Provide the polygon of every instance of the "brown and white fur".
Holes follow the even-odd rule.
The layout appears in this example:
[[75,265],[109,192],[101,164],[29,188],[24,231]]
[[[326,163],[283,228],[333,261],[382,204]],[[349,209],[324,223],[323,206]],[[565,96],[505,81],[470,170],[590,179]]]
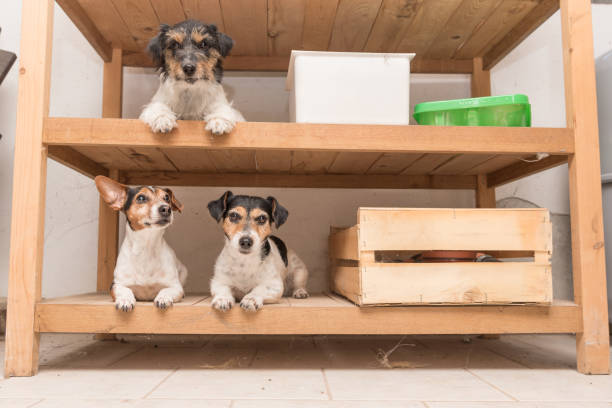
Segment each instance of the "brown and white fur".
[[211,281],[212,306],[217,310],[226,311],[231,309],[238,299],[242,309],[248,311],[257,311],[266,303],[276,303],[283,295],[298,298],[306,298],[308,294],[306,287],[308,271],[305,265],[294,251],[286,247],[283,241],[272,235],[272,222],[277,228],[285,222],[288,216],[288,211],[278,203],[274,197],[263,198],[250,196],[234,195],[229,190],[217,200],[208,203],[209,212],[218,222],[222,220],[222,224],[225,237],[225,245],[215,263],[214,275]]
[[160,86],[149,104],[145,106],[140,118],[155,132],[167,133],[177,126],[176,119],[195,120],[206,120],[206,130],[218,135],[231,132],[236,122],[244,121],[243,117],[228,101],[221,83],[223,72],[222,62],[233,46],[233,40],[228,36],[218,31],[215,25],[207,24],[194,20],[187,20],[172,26],[162,24],[158,35],[149,42],[148,51],[160,73]]
[[127,218],[126,233],[117,259],[111,293],[116,308],[127,312],[133,310],[137,301],[154,301],[155,306],[165,310],[184,297],[183,286],[187,276],[187,269],[177,258],[175,252],[166,242],[163,237],[166,228],[172,224],[174,211],[182,211],[183,207],[171,190],[152,186],[144,186],[131,188],[104,176],[99,176],[94,180],[102,198],[112,209],[124,212]]

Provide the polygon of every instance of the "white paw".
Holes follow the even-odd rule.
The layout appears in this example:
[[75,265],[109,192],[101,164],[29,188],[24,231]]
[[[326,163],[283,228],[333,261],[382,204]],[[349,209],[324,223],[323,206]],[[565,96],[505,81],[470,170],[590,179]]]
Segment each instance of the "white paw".
[[233,298],[229,298],[220,296],[215,296],[212,301],[212,307],[218,310],[225,312],[231,310],[235,302]]
[[261,308],[263,307],[263,301],[254,297],[245,297],[241,300],[240,305],[243,310],[250,312],[255,312]]
[[229,133],[233,130],[234,124],[230,121],[226,119],[222,118],[212,118],[208,120],[205,129],[211,132],[216,135],[220,135],[225,133]]
[[117,310],[121,310],[125,312],[129,312],[133,310],[135,307],[136,301],[132,294],[131,298],[130,296],[117,297],[115,300],[115,306]]
[[309,296],[308,292],[305,289],[301,288],[297,288],[293,293],[293,297],[299,299],[304,299],[308,297]]
[[173,300],[171,296],[164,294],[160,293],[155,297],[154,301],[154,305],[158,308],[162,310],[164,310],[173,306]]
[[166,133],[172,131],[177,125],[176,120],[176,116],[171,112],[164,112],[153,118],[148,123],[154,133]]

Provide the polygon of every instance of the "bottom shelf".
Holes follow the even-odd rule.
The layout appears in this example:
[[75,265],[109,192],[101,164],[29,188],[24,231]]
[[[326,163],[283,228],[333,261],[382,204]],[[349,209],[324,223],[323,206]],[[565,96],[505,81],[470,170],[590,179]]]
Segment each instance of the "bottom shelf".
[[550,306],[520,305],[496,306],[439,306],[359,307],[345,299],[332,294],[318,294],[302,300],[283,298],[280,304],[268,305],[256,313],[248,313],[237,307],[224,314],[211,308],[210,297],[205,295],[190,295],[167,311],[158,310],[151,302],[138,302],[134,311],[127,313],[116,310],[110,296],[104,292],[63,298],[43,300],[36,307],[38,332],[124,333],[195,334],[465,334],[510,333],[571,333],[580,331],[579,307],[572,302],[556,301]]

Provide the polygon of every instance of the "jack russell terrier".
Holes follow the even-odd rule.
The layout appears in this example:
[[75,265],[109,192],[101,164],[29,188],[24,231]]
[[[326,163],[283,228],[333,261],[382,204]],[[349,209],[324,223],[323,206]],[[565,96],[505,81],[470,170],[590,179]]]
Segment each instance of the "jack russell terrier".
[[172,26],[161,24],[159,33],[149,42],[148,51],[160,74],[160,86],[149,104],[145,107],[139,118],[155,132],[167,133],[177,126],[176,119],[195,120],[203,120],[207,122],[205,129],[216,135],[231,132],[236,122],[246,120],[228,101],[221,83],[223,72],[222,62],[233,46],[234,42],[230,37],[218,31],[215,25],[192,20],[187,20]]
[[149,186],[131,188],[104,176],[96,176],[95,182],[102,199],[114,210],[124,212],[127,218],[126,233],[117,259],[111,293],[116,308],[127,312],[134,309],[136,301],[154,301],[155,306],[163,310],[170,307],[184,297],[183,286],[187,276],[187,269],[177,258],[175,252],[164,240],[163,235],[166,229],[173,222],[173,211],[182,211],[183,206],[175,197],[172,190]]
[[282,240],[272,235],[272,222],[278,229],[288,218],[288,211],[278,203],[274,197],[264,198],[240,195],[233,195],[231,191],[227,191],[217,200],[208,203],[209,212],[217,222],[223,220],[223,229],[225,236],[225,245],[215,263],[214,275],[211,281],[212,306],[217,310],[226,311],[230,310],[238,299],[242,308],[247,311],[257,311],[266,303],[276,303],[283,295],[298,298],[307,298],[306,286],[308,271],[305,265],[295,252],[287,248]]

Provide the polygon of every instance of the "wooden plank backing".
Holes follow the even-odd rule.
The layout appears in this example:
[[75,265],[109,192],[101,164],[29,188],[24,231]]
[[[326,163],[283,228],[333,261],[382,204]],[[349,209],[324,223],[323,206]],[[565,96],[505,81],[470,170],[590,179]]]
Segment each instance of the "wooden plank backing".
[[365,45],[374,22],[377,16],[382,0],[343,0],[339,2],[334,23],[329,49],[331,51],[362,51]]
[[332,273],[333,287],[335,292],[349,299],[358,305],[362,305],[362,292],[360,282],[360,268],[356,266],[351,267],[347,266],[333,266],[331,273]]
[[359,245],[360,251],[391,250],[529,250],[538,250],[552,252],[552,229],[548,210],[544,209],[405,209],[359,208],[358,215],[360,230]]
[[433,303],[446,304],[480,304],[531,303],[551,304],[552,298],[552,281],[550,265],[539,265],[529,262],[501,262],[497,263],[411,263],[407,264],[379,263],[362,266],[362,304],[429,304]]
[[129,313],[117,311],[108,295],[101,295],[107,300],[102,304],[91,301],[56,303],[47,302],[39,303],[36,308],[38,327],[39,332],[126,333],[206,334],[417,334],[548,333],[572,333],[580,330],[577,305],[567,302],[558,302],[549,307],[543,306],[484,306],[462,307],[451,306],[415,307],[376,307],[360,308],[346,301],[338,305],[341,298],[315,295],[307,299],[295,299],[280,305],[266,305],[258,313],[249,314],[237,308],[225,313],[216,312],[210,306],[210,298],[190,306],[179,302],[172,308],[162,313],[150,302],[138,302],[134,311]]
[[329,45],[330,40],[339,0],[310,0],[306,2],[304,14],[302,41],[302,48],[306,50],[327,50]]
[[268,40],[267,25],[267,0],[220,0],[223,19],[227,33],[232,37],[235,42],[235,46],[232,50],[232,54],[237,56],[244,55],[254,56],[267,55]]

